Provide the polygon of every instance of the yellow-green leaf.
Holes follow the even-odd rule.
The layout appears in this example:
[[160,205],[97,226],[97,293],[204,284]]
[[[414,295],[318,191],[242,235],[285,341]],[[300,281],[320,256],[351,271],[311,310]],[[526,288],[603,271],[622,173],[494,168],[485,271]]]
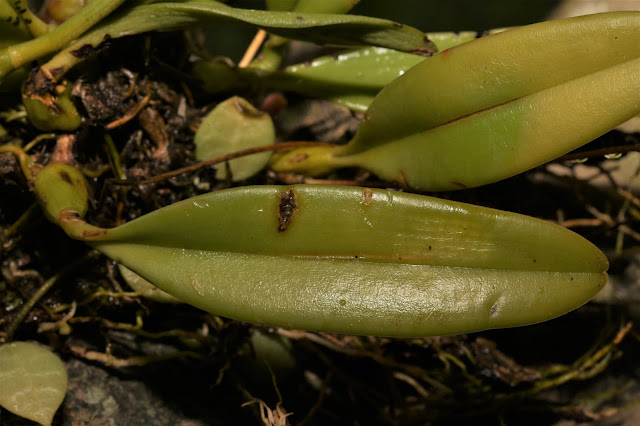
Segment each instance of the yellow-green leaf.
[[14,342],[0,345],[0,405],[15,414],[43,425],[50,425],[56,412],[64,399],[68,384],[68,380],[66,370],[61,360],[50,351],[36,344],[25,342]]
[[450,334],[521,325],[547,320],[572,310],[589,300],[606,282],[607,259],[589,242],[565,229],[546,222],[514,214],[411,194],[362,188],[302,185],[289,187],[269,186],[236,188],[202,195],[164,208],[113,229],[102,230],[73,218],[62,225],[69,234],[85,241],[179,299],[213,313],[254,323],[330,332],[398,336],[416,336]]
[[[265,145],[269,145],[275,143],[275,132],[272,121],[269,115],[256,109],[247,101],[239,97],[233,97],[217,105],[203,120],[194,138],[196,159],[201,161],[238,151]],[[256,174],[266,166],[271,156],[271,152],[265,152],[232,160],[228,162],[231,175],[233,181],[240,181],[248,178]],[[227,172],[223,164],[217,171],[216,175],[217,179],[225,179]]]
[[147,280],[137,274],[124,266],[120,264],[118,266],[120,274],[129,286],[137,292],[143,292],[142,296],[159,303],[183,303],[183,302],[158,288]]
[[[348,145],[322,153],[328,167],[359,166],[369,169],[382,178],[401,182],[410,187],[428,190],[447,190],[481,185],[509,177],[553,159],[594,139],[640,112],[640,12],[619,12],[552,21],[513,29],[465,43],[424,60],[382,90],[370,106],[357,134]],[[305,152],[294,152],[275,161],[273,168],[280,171],[305,171],[305,161],[291,162]],[[307,156],[307,160],[318,169],[318,159]]]

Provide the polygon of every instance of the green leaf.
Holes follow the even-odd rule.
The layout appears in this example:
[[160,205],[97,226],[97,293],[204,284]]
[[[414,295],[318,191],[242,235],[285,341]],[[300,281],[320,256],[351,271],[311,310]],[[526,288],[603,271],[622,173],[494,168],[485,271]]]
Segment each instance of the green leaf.
[[165,31],[189,28],[197,25],[230,24],[248,25],[258,27],[268,32],[288,38],[323,44],[343,46],[374,45],[405,51],[419,51],[430,52],[435,51],[435,47],[426,37],[422,31],[382,19],[351,15],[341,15],[313,13],[265,11],[233,8],[218,2],[209,0],[187,0],[182,2],[162,2],[146,5],[136,6],[125,10],[78,39],[45,65],[46,69],[67,70],[82,59],[74,56],[70,53],[81,48],[96,47],[107,37],[111,39],[151,31]]
[[71,131],[76,129],[81,125],[82,120],[71,98],[72,85],[66,82],[57,86],[54,91],[44,91],[37,88],[33,79],[30,78],[22,87],[22,101],[31,124],[39,130],[46,131],[58,130]]
[[334,55],[323,56],[306,63],[289,66],[281,71],[268,71],[251,68],[234,68],[227,64],[216,60],[194,62],[193,73],[202,83],[203,89],[211,93],[246,87],[295,92],[310,96],[327,99],[358,111],[365,111],[382,88],[413,66],[425,59],[423,56],[377,47],[367,47],[347,50]]
[[161,290],[151,283],[131,270],[120,264],[118,266],[120,274],[127,284],[136,292],[143,292],[142,296],[153,301],[161,303],[183,303],[182,301]]
[[179,299],[213,313],[254,323],[330,332],[395,336],[417,336],[450,334],[535,323],[556,317],[585,303],[605,284],[607,260],[595,246],[568,230],[546,222],[505,212],[405,193],[350,187],[301,185],[288,187],[269,186],[236,188],[202,195],[161,209],[109,231],[91,226],[72,216],[60,225],[72,236],[86,242]]
[[[327,98],[342,104],[354,104],[352,98],[361,96],[368,100],[366,107],[382,88],[412,67],[425,59],[421,56],[378,47],[368,47],[342,52],[336,55],[324,56],[307,63],[290,66],[266,79],[266,84],[281,90],[294,90],[303,94]],[[362,106],[356,108],[362,111]],[[359,104],[363,103],[362,97]]]
[[439,53],[445,50],[470,41],[474,40],[479,37],[478,32],[468,31],[462,31],[460,32],[437,32],[427,33],[428,38],[435,44]]
[[[194,138],[194,143],[196,147],[195,154],[197,160],[202,161],[237,151],[275,143],[275,132],[272,121],[269,115],[256,109],[247,101],[239,97],[232,97],[219,104],[205,117]],[[240,181],[248,178],[256,174],[266,166],[271,156],[271,152],[265,152],[232,160],[228,162],[231,175],[233,181]],[[217,179],[225,179],[227,174],[224,165],[218,168],[216,175]]]
[[56,412],[64,399],[68,384],[68,380],[66,370],[61,360],[54,354],[48,350],[36,344],[24,342],[14,342],[0,345],[0,405],[15,414],[43,425],[50,425]]
[[87,210],[88,206],[88,193],[84,177],[80,171],[70,165],[59,163],[54,163],[45,167],[36,174],[34,181],[34,188],[41,206],[47,218],[57,224],[59,215],[64,211],[72,211],[80,217],[83,217]]
[[[412,188],[427,190],[447,190],[482,185],[509,177],[553,159],[594,139],[640,112],[640,44],[637,39],[640,28],[640,12],[619,12],[552,21],[513,29],[465,43],[424,60],[387,86],[375,99],[369,108],[357,134],[349,144],[321,155],[326,161],[324,168],[358,166],[369,169],[382,178],[401,182]],[[307,161],[318,170],[318,159],[304,152],[296,151],[282,157],[271,167],[278,171],[306,171],[305,161],[290,161],[307,154]]]

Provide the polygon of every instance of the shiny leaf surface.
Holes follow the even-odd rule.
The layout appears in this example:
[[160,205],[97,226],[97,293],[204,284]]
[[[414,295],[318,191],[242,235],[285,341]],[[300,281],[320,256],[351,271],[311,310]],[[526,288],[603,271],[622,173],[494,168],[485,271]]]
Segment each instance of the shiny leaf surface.
[[[544,163],[594,139],[640,112],[640,44],[638,40],[640,12],[625,12],[586,16],[520,27],[465,43],[424,60],[387,86],[373,101],[357,134],[349,144],[322,155],[332,167],[360,166],[369,169],[384,179],[398,181],[410,187],[426,190],[448,190],[482,185],[508,177]],[[273,168],[280,171],[305,170],[305,162],[291,162],[305,153],[295,151],[274,163]],[[307,160],[317,168],[317,159],[308,156]]]
[[411,194],[360,188],[303,185],[288,187],[269,186],[236,188],[203,195],[158,210],[112,230],[97,229],[73,217],[63,226],[70,235],[83,240],[181,300],[216,314],[255,323],[331,332],[396,336],[414,336],[462,333],[491,328],[516,326],[547,320],[580,306],[592,297],[606,282],[607,259],[592,244],[566,229],[529,217]]

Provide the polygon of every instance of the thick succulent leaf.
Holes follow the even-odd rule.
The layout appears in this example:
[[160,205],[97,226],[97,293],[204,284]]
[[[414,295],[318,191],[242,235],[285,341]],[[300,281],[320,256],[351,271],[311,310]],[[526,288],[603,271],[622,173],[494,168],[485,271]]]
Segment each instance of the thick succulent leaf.
[[382,178],[404,182],[408,187],[438,190],[447,190],[479,186],[509,177],[551,160],[594,139],[640,113],[640,59],[636,59],[528,96],[433,129],[403,138],[344,158],[347,163],[368,168]]
[[0,406],[20,416],[44,425],[50,425],[56,412],[64,399],[68,384],[68,380],[66,370],[61,360],[54,354],[48,350],[36,344],[25,342],[14,342],[0,345]]
[[119,263],[118,267],[120,274],[127,284],[136,292],[142,292],[142,296],[153,301],[161,303],[183,303],[183,302],[158,288],[147,280]]
[[382,19],[351,15],[251,10],[230,7],[218,2],[209,0],[188,0],[181,2],[163,2],[137,6],[126,9],[77,40],[46,64],[49,69],[66,69],[83,59],[72,53],[82,48],[82,52],[90,51],[89,47],[98,47],[104,40],[152,31],[164,31],[188,28],[213,24],[232,24],[256,26],[274,34],[292,39],[330,45],[347,46],[372,45],[386,47],[403,51],[415,51],[434,52],[435,47],[422,32],[417,29]]
[[45,214],[49,220],[56,222],[60,213],[64,210],[70,210],[76,213],[80,217],[84,216],[88,207],[88,193],[84,177],[79,170],[69,165],[60,163],[54,163],[45,167],[38,172],[34,180],[34,188],[38,196],[38,200]]
[[[542,23],[513,29],[469,42],[428,58],[412,68],[381,91],[368,109],[365,119],[353,140],[327,157],[334,166],[359,166],[367,168],[383,178],[402,182],[412,187],[428,190],[445,190],[485,184],[514,175],[550,160],[590,141],[640,112],[640,44],[637,39],[640,28],[640,11],[586,16]],[[304,161],[292,165],[288,156],[273,166],[278,170],[304,170]]]
[[[196,160],[202,161],[241,150],[275,143],[275,130],[271,119],[269,115],[256,109],[247,101],[238,97],[232,97],[216,106],[203,120],[194,138]],[[266,166],[271,156],[271,152],[265,152],[228,161],[233,182],[246,179],[256,174]],[[225,166],[218,168],[216,175],[217,179],[225,179],[227,174]]]
[[[513,29],[465,43],[428,59],[389,85],[377,98],[368,111],[368,117],[359,130],[359,134],[346,152],[355,152],[392,140],[418,133],[521,98],[640,57],[640,12],[620,12],[616,13],[592,15],[540,23]],[[582,92],[578,92],[573,98],[580,102]]]
[[472,31],[463,31],[459,32],[435,32],[427,33],[428,38],[435,44],[439,52],[473,40],[479,37],[479,33]]
[[[292,91],[306,95],[330,100],[356,111],[365,112],[377,94],[388,84],[425,59],[424,56],[378,47],[365,47],[343,51],[337,54],[322,56],[307,62],[288,66],[283,71],[269,72],[252,68],[235,68],[216,60],[195,62],[193,69],[194,76],[200,80],[204,89],[211,93],[245,87],[259,87],[277,90]],[[440,51],[440,45],[449,47],[476,38],[476,33],[436,33],[438,38],[433,39]]]
[[101,230],[74,219],[64,227],[70,235],[84,240],[177,298],[213,313],[255,323],[331,332],[399,336],[441,335],[528,324],[554,318],[587,302],[606,282],[607,261],[600,251],[581,237],[565,229],[546,222],[514,214],[411,194],[360,188],[304,185],[288,187],[269,186],[236,188],[203,195],[167,207],[111,230]]
[[195,62],[192,71],[193,75],[201,81],[203,89],[212,94],[237,88],[252,87],[295,92],[310,96],[328,99],[358,111],[365,111],[382,88],[410,68],[425,59],[423,56],[377,47],[366,47],[344,51],[335,55],[322,56],[311,61],[290,66],[281,71],[266,71],[253,68],[236,68],[216,60]]

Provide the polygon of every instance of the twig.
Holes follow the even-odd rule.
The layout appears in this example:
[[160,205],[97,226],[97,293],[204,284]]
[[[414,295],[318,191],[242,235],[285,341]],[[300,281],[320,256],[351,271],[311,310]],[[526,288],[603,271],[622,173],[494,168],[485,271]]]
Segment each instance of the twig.
[[302,147],[327,146],[329,144],[318,142],[287,142],[283,143],[268,145],[246,149],[223,155],[172,171],[165,173],[137,182],[132,182],[127,180],[113,179],[108,182],[114,185],[145,185],[159,182],[187,173],[191,173],[203,168],[216,164],[229,161],[236,158],[263,152],[285,150]]
[[133,109],[124,116],[109,123],[104,127],[110,130],[118,127],[128,122],[137,116],[137,115],[149,102],[151,98],[151,92],[149,92]]
[[557,158],[554,162],[572,161],[584,159],[588,158],[601,157],[610,154],[620,154],[637,151],[640,151],[640,144],[634,144],[630,145],[625,145],[608,147],[586,151],[569,153]]
[[245,52],[241,60],[238,64],[238,68],[244,68],[250,65],[251,63],[265,39],[268,33],[260,28],[256,34],[253,39],[249,46]]
[[106,353],[89,350],[78,346],[69,346],[69,350],[73,355],[92,361],[97,361],[107,366],[123,368],[122,367],[144,366],[150,363],[165,361],[178,358],[184,358],[205,359],[203,355],[190,351],[178,351],[162,355],[148,356],[135,356],[127,358],[119,358]]

